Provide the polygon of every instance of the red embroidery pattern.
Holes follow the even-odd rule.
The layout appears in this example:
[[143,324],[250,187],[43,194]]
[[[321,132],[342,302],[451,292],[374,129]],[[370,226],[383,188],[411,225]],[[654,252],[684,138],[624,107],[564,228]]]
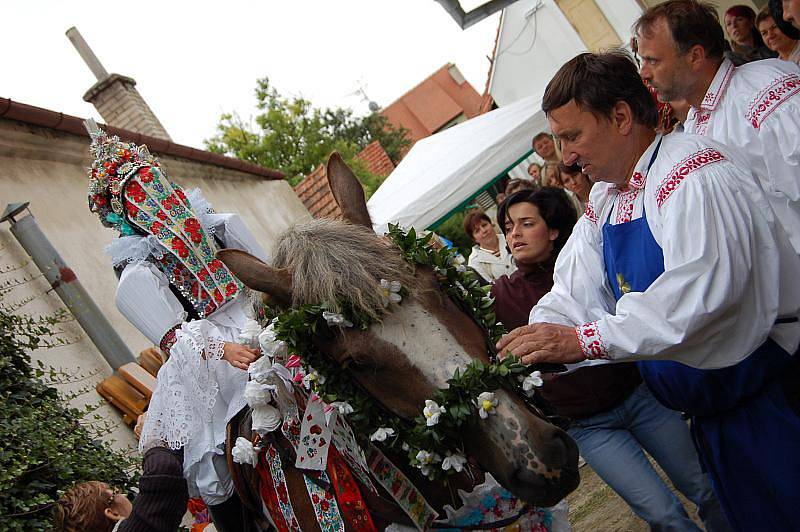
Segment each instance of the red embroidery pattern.
[[610,360],[611,358],[603,341],[596,321],[581,325],[575,327],[576,335],[580,344],[583,353],[587,359],[605,359]]
[[584,214],[585,217],[594,224],[597,225],[598,217],[594,209],[593,205],[590,200],[587,204]]
[[630,222],[632,218],[634,207],[634,202],[640,191],[639,189],[633,188],[626,192],[619,194],[617,198],[617,206],[615,219],[615,223],[618,224]]
[[697,152],[686,157],[673,167],[666,177],[659,185],[656,192],[656,201],[659,209],[688,174],[709,164],[725,160],[725,158],[718,150],[711,148],[705,148]]
[[176,340],[176,331],[180,328],[182,324],[180,323],[174,326],[167,331],[162,338],[159,344],[159,346],[164,353],[169,356],[171,347],[175,344]]
[[720,98],[725,92],[735,69],[733,63],[729,62],[726,70],[718,87],[711,87],[719,89],[715,92],[714,90],[710,90],[706,93],[700,107],[713,110],[716,106]]
[[698,111],[695,116],[694,129],[693,133],[700,135],[706,135],[711,115],[711,113],[707,111]]
[[768,87],[760,92],[753,102],[751,102],[746,117],[755,129],[759,129],[764,120],[781,105],[800,91],[800,78],[795,74],[789,74],[777,79]]

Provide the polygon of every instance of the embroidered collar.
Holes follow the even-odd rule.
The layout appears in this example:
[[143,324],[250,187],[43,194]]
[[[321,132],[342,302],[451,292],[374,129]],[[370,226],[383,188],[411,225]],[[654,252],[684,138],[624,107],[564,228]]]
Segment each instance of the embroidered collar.
[[626,184],[612,184],[608,189],[608,194],[620,194],[635,191],[637,192],[645,188],[646,180],[646,176],[648,169],[648,165],[651,160],[654,151],[658,145],[662,135],[657,135],[654,140],[641,156],[636,165],[633,174]]
[[735,67],[733,63],[728,59],[724,59],[710,85],[701,103],[700,109],[710,111],[715,110],[726,90],[732,77]]

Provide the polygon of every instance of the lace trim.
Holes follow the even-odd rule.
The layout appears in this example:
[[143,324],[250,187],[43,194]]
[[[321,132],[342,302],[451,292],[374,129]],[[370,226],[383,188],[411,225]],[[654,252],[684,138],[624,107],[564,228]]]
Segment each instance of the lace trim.
[[170,351],[171,355],[159,373],[156,389],[151,399],[145,424],[140,441],[140,450],[145,451],[151,447],[165,443],[172,449],[182,448],[191,440],[200,440],[198,445],[186,450],[185,468],[196,462],[207,452],[214,449],[217,443],[203,436],[204,426],[210,423],[219,388],[214,371],[214,362],[221,360],[225,342],[215,325],[205,320],[199,320],[183,324],[176,334],[177,340]]
[[[151,235],[143,236],[134,235],[117,238],[105,247],[105,252],[111,256],[112,265],[116,267],[123,263],[142,262],[151,257],[156,260],[161,260],[164,255],[165,249],[158,239]],[[188,199],[196,216],[203,228],[210,236],[216,232],[217,217],[211,205],[203,196],[199,188],[195,188],[186,192]]]

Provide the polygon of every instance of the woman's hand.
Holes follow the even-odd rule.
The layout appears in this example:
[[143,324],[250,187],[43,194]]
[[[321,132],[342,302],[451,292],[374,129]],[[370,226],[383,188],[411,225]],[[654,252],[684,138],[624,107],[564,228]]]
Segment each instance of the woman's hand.
[[230,363],[233,367],[244,370],[248,370],[249,364],[258,359],[261,355],[260,351],[246,347],[240,344],[232,342],[225,342],[223,350],[223,359]]
[[138,416],[136,424],[134,428],[134,433],[137,439],[140,439],[142,430],[146,419],[146,412]]

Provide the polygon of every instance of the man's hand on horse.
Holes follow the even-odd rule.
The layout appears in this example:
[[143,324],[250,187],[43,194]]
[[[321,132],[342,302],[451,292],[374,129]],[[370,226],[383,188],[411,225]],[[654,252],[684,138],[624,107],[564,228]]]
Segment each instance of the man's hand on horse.
[[261,355],[260,351],[245,346],[234,342],[225,342],[223,350],[223,359],[230,363],[233,367],[247,371],[249,364],[258,359]]
[[501,358],[511,355],[520,358],[522,363],[528,365],[536,363],[574,363],[582,361],[586,358],[582,351],[573,327],[547,323],[537,323],[520,327],[501,338],[496,347]]

